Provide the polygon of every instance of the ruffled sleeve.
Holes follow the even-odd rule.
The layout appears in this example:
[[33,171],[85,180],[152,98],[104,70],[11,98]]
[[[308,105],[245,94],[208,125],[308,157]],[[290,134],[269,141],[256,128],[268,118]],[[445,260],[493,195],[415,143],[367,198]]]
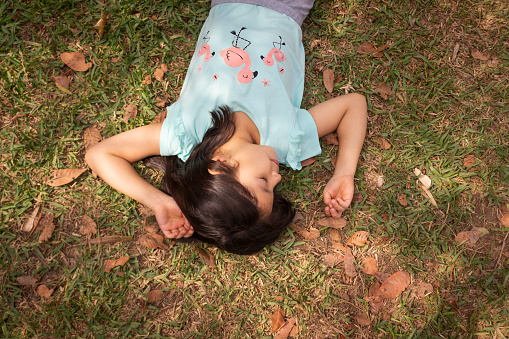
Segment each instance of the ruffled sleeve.
[[287,155],[285,161],[293,170],[300,170],[302,167],[300,162],[321,153],[321,149],[316,126],[312,117],[308,111],[304,109],[296,109],[296,120],[290,134],[288,149]]
[[160,137],[160,155],[167,156],[177,155],[181,160],[186,161],[196,144],[195,140],[189,133],[185,126],[183,117],[179,102],[179,100],[167,108],[168,114],[162,125]]

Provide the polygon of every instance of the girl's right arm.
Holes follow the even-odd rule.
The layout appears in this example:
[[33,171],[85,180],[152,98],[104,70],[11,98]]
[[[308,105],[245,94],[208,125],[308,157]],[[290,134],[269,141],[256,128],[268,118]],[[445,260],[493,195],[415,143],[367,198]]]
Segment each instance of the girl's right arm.
[[102,141],[87,151],[85,158],[91,169],[107,183],[120,192],[136,200],[154,211],[159,225],[166,237],[173,238],[188,237],[194,232],[173,198],[164,193],[141,178],[130,164],[147,157],[160,154],[159,145],[159,138],[162,124],[151,124],[124,132]]

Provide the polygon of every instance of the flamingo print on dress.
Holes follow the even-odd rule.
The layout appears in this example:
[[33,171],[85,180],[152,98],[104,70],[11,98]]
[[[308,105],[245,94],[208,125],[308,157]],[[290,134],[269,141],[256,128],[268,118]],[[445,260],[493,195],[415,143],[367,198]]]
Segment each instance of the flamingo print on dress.
[[197,53],[198,53],[199,56],[201,56],[205,54],[204,61],[204,62],[208,62],[211,58],[211,57],[215,55],[215,52],[210,53],[210,47],[208,44],[209,39],[210,41],[210,37],[208,37],[209,32],[208,30],[206,34],[203,38],[204,42],[199,49]]
[[[271,66],[275,63],[273,57],[279,62],[283,62],[286,58],[285,54],[281,51],[281,47],[285,45],[286,45],[282,40],[282,36],[279,36],[280,40],[279,42],[273,42],[273,44],[274,48],[273,48],[269,51],[267,56],[265,58],[262,54],[261,58],[267,66]],[[275,46],[279,45],[279,48]]]
[[[220,54],[227,65],[231,67],[238,67],[243,66],[237,75],[238,81],[242,83],[248,83],[257,76],[258,72],[250,70],[251,62],[248,53],[244,50],[252,43],[248,40],[240,37],[240,33],[247,27],[242,27],[238,33],[231,31],[231,32],[235,37],[232,42],[233,47],[227,48],[221,51],[220,50]],[[246,46],[242,49],[238,47],[239,39],[246,43]]]

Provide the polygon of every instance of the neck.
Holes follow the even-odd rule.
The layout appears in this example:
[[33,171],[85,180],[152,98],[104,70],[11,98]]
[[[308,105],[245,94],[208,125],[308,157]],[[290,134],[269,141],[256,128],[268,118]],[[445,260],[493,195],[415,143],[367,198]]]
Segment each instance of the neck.
[[246,142],[254,144],[260,144],[260,135],[258,129],[254,123],[248,115],[243,112],[238,111],[233,113],[235,118],[235,126],[236,128],[235,133],[230,141],[239,142]]

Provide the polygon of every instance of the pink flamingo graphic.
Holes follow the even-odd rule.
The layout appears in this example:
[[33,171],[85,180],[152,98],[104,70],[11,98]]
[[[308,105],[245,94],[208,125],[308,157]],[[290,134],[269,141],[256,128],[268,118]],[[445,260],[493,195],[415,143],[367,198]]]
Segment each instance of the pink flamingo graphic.
[[215,52],[210,53],[210,47],[208,44],[209,39],[210,41],[210,37],[208,37],[209,31],[208,31],[203,39],[205,42],[202,44],[197,53],[200,57],[201,56],[205,54],[204,61],[205,62],[209,61],[211,58],[211,57],[215,55]]
[[[268,53],[267,57],[261,56],[261,58],[267,66],[272,66],[274,63],[273,55],[278,62],[283,62],[286,58],[285,54],[281,51],[281,46],[286,45],[283,41],[282,43],[282,38],[283,37],[279,36],[280,40],[279,42],[273,42],[274,49],[273,47]],[[276,45],[279,45],[279,48],[276,47]]]
[[[246,29],[246,27],[242,27],[238,33],[238,34],[234,31],[230,32],[236,36],[232,42],[233,47],[224,49],[225,50],[220,51],[220,54],[227,65],[231,67],[238,67],[243,66],[237,75],[238,81],[242,83],[248,83],[257,76],[258,72],[250,70],[251,62],[248,54],[245,50],[251,43],[251,42],[239,36],[242,30]],[[248,44],[242,49],[238,47],[239,39],[241,39]]]

